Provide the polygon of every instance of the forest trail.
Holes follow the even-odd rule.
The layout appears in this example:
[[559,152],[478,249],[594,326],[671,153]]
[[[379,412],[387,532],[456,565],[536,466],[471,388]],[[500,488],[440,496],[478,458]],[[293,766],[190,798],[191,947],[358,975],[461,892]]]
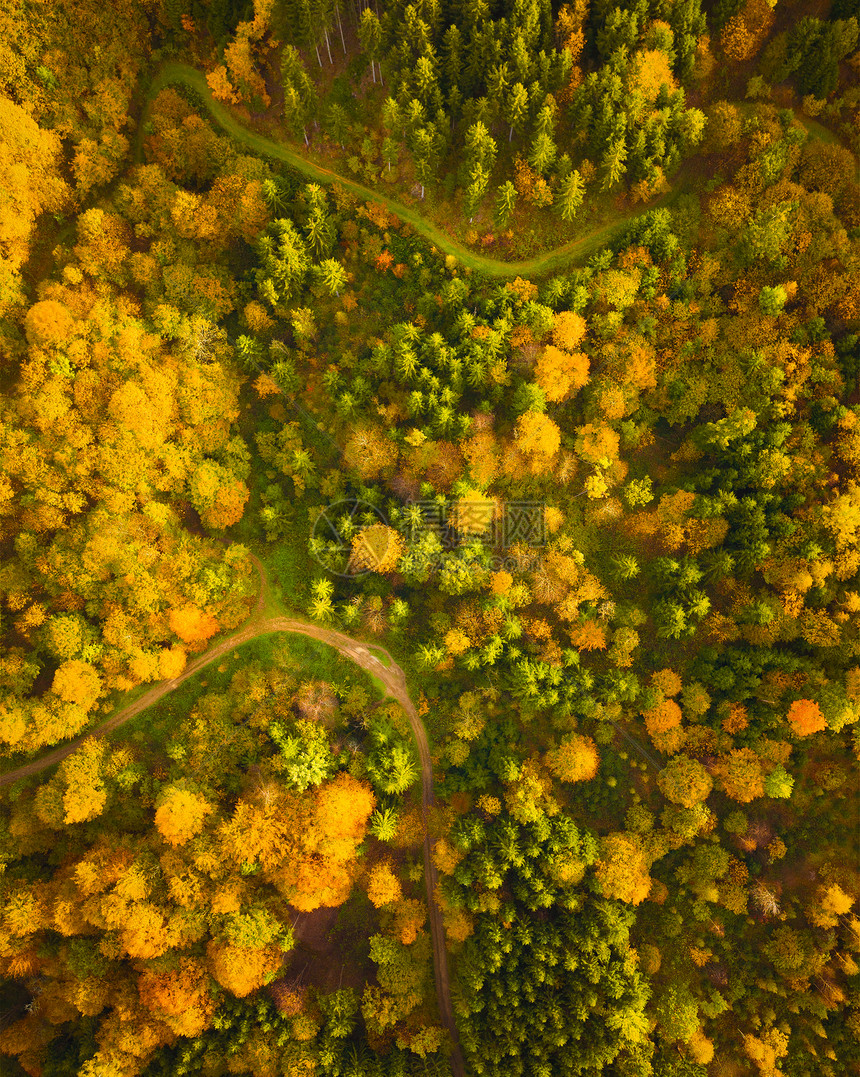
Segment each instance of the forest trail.
[[[141,150],[143,128],[152,100],[166,86],[181,84],[196,93],[215,122],[228,134],[260,155],[282,161],[310,179],[323,184],[337,183],[364,200],[381,204],[390,212],[409,224],[422,236],[445,253],[458,259],[464,266],[493,278],[506,278],[539,276],[562,268],[576,258],[584,258],[598,251],[625,228],[629,221],[644,213],[670,203],[683,191],[683,185],[677,185],[649,206],[630,207],[610,223],[593,229],[559,247],[526,260],[506,261],[492,258],[471,250],[446,233],[418,211],[379,191],[368,187],[311,161],[285,144],[273,141],[244,127],[224,104],[214,98],[202,71],[180,62],[170,61],[163,65],[151,83],[136,140],[138,158]],[[798,120],[815,139],[840,143],[838,137],[814,120],[799,116]],[[856,173],[860,181],[860,161]]]
[[371,645],[386,655],[389,667],[368,649],[368,644],[333,629],[328,629],[301,619],[284,616],[266,617],[262,615],[269,591],[266,569],[258,558],[251,555],[260,577],[260,586],[253,612],[244,626],[190,662],[180,676],[159,683],[95,728],[40,758],[0,776],[0,787],[37,774],[69,757],[87,737],[103,736],[118,728],[177,688],[185,681],[236,648],[261,636],[281,632],[301,634],[327,644],[382,682],[387,693],[400,704],[407,716],[415,739],[420,765],[424,830],[423,850],[427,903],[431,932],[437,1000],[441,1020],[449,1035],[452,1048],[450,1059],[453,1077],[466,1077],[453,1011],[442,913],[435,898],[438,876],[432,857],[433,841],[430,835],[428,813],[434,802],[432,763],[426,729],[409,694],[405,673],[386,649],[376,642]]
[[[575,257],[583,257],[597,251],[625,227],[628,221],[644,212],[643,207],[631,208],[611,223],[592,230],[560,247],[524,261],[503,261],[472,251],[425,218],[421,213],[389,196],[312,162],[285,144],[275,142],[246,128],[233,116],[228,107],[215,99],[202,72],[185,64],[172,61],[162,67],[151,83],[140,131],[148,113],[148,105],[166,86],[181,84],[194,92],[205,106],[213,119],[226,133],[262,156],[282,161],[316,182],[324,184],[337,183],[364,200],[381,204],[390,212],[409,224],[427,240],[448,255],[454,256],[465,266],[490,277],[505,278],[537,276],[563,267]],[[665,194],[649,208],[656,208],[680,193],[676,190]]]

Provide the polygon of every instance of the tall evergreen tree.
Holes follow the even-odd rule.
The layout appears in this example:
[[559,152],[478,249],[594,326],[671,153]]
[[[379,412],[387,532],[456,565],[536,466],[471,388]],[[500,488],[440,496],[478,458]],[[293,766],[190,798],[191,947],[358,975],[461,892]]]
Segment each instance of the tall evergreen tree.
[[543,174],[551,167],[557,157],[557,148],[550,135],[542,133],[537,135],[532,145],[529,156],[529,162],[536,171]]
[[370,60],[373,82],[376,83],[376,61],[379,55],[382,41],[382,32],[379,19],[369,6],[362,13],[358,29],[360,43],[362,48]]
[[626,171],[626,165],[627,151],[625,142],[623,138],[617,138],[608,148],[601,163],[603,174],[603,180],[602,189],[606,191],[610,190],[619,184]]
[[495,216],[496,227],[500,230],[506,229],[512,216],[516,201],[516,189],[511,181],[507,181],[498,188],[496,199]]
[[487,190],[489,183],[489,173],[482,165],[477,164],[472,172],[470,182],[466,190],[464,202],[465,213],[471,220],[480,202]]
[[584,185],[579,172],[574,170],[565,177],[560,184],[557,199],[558,210],[563,220],[569,222],[575,218],[582,203],[584,195]]
[[495,162],[497,151],[495,140],[491,137],[486,126],[481,120],[470,126],[466,132],[463,174],[467,182],[473,182],[473,173],[478,166],[489,175]]
[[506,118],[509,125],[509,142],[515,130],[519,135],[523,132],[528,116],[528,94],[523,82],[517,82],[512,87],[507,98]]

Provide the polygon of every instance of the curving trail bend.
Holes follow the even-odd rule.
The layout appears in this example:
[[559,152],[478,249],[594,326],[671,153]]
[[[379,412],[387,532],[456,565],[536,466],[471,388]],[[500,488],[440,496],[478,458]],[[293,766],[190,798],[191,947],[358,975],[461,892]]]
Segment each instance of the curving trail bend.
[[385,648],[375,643],[373,647],[384,652],[391,663],[388,667],[361,642],[337,630],[325,628],[302,619],[283,616],[264,617],[262,613],[268,588],[264,565],[251,555],[260,576],[260,588],[254,612],[244,626],[190,662],[180,676],[155,685],[131,704],[121,709],[94,729],[35,760],[0,776],[0,787],[36,775],[70,756],[88,736],[105,736],[154,704],[204,668],[238,647],[258,637],[278,632],[290,632],[304,635],[329,645],[382,682],[388,694],[398,702],[406,713],[415,739],[420,765],[424,827],[423,853],[427,902],[432,942],[435,981],[439,1013],[452,1045],[450,1060],[454,1077],[466,1077],[452,1006],[442,913],[435,898],[438,876],[432,853],[434,842],[430,834],[428,812],[434,802],[432,764],[426,729],[409,694],[404,672]]
[[[363,200],[381,204],[390,212],[412,226],[423,237],[446,254],[454,256],[466,267],[492,278],[507,278],[537,276],[562,269],[576,259],[582,259],[598,251],[624,230],[629,221],[648,211],[673,203],[682,192],[685,184],[679,184],[649,205],[629,207],[610,223],[589,229],[575,239],[527,260],[507,261],[486,256],[463,245],[423,215],[418,209],[316,163],[286,143],[274,141],[245,127],[226,105],[215,99],[202,71],[177,61],[169,61],[162,65],[152,80],[136,138],[136,159],[140,159],[144,129],[151,103],[160,91],[170,85],[183,85],[195,93],[218,126],[233,138],[260,155],[284,162],[313,181],[324,184],[337,183]],[[817,121],[798,116],[798,120],[813,138],[828,141],[840,142],[839,138]],[[860,182],[860,161],[856,172]],[[740,108],[750,107],[741,102]]]
[[[629,220],[642,214],[646,207],[634,207],[621,214],[610,224],[595,228],[559,247],[527,260],[505,261],[489,257],[466,247],[429,220],[416,209],[365,185],[315,163],[283,142],[276,142],[247,128],[234,116],[229,107],[214,98],[202,71],[182,63],[171,60],[162,66],[151,83],[144,112],[138,131],[139,145],[151,102],[160,91],[170,85],[183,85],[195,93],[218,125],[229,135],[260,155],[284,162],[313,181],[322,184],[336,183],[363,200],[381,204],[390,212],[409,224],[423,237],[446,254],[456,257],[464,266],[493,278],[539,275],[562,268],[574,259],[589,255],[600,249],[615,235],[623,230]],[[678,191],[665,194],[648,208],[655,208],[668,202],[677,195]]]

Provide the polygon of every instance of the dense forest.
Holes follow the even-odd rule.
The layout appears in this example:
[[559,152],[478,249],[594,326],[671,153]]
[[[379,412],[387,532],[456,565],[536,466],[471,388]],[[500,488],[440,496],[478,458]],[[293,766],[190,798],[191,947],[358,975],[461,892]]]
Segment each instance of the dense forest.
[[859,0],[181,0],[5,0],[0,20],[0,1072],[11,1077],[440,1077],[837,1077],[860,1073],[860,13]]

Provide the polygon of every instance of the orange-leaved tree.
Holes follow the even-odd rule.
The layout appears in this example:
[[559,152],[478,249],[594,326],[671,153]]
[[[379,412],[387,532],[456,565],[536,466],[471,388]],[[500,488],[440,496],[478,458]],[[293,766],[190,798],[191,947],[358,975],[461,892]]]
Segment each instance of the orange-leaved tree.
[[790,725],[797,736],[804,737],[816,732],[819,732],[826,728],[826,722],[818,704],[812,700],[802,699],[793,701],[790,705],[787,716]]
[[599,763],[599,755],[594,741],[589,737],[577,734],[571,734],[556,748],[546,754],[546,764],[555,776],[562,781],[571,782],[590,780],[596,775]]
[[365,836],[369,819],[376,805],[376,800],[370,785],[344,772],[317,788],[314,798],[311,817],[301,833],[300,852],[292,865],[284,865],[282,877],[293,905],[304,911],[312,911],[321,906],[337,906],[347,899],[356,873],[355,857],[356,849]]
[[203,643],[214,635],[219,629],[218,623],[212,615],[194,606],[189,605],[178,609],[171,610],[168,616],[170,628],[184,643],[195,644]]
[[670,754],[677,751],[684,739],[684,734],[680,727],[682,718],[681,709],[673,699],[666,699],[643,713],[647,730],[656,748]]
[[75,323],[73,316],[67,306],[59,300],[47,299],[36,303],[28,310],[24,323],[28,343],[37,347],[47,348],[68,344]]
[[141,1002],[150,1011],[166,1022],[177,1035],[190,1037],[197,1035],[207,1027],[216,1007],[208,988],[208,974],[203,964],[198,959],[182,956],[175,968],[158,971],[151,967],[144,969],[138,981],[138,990]]

